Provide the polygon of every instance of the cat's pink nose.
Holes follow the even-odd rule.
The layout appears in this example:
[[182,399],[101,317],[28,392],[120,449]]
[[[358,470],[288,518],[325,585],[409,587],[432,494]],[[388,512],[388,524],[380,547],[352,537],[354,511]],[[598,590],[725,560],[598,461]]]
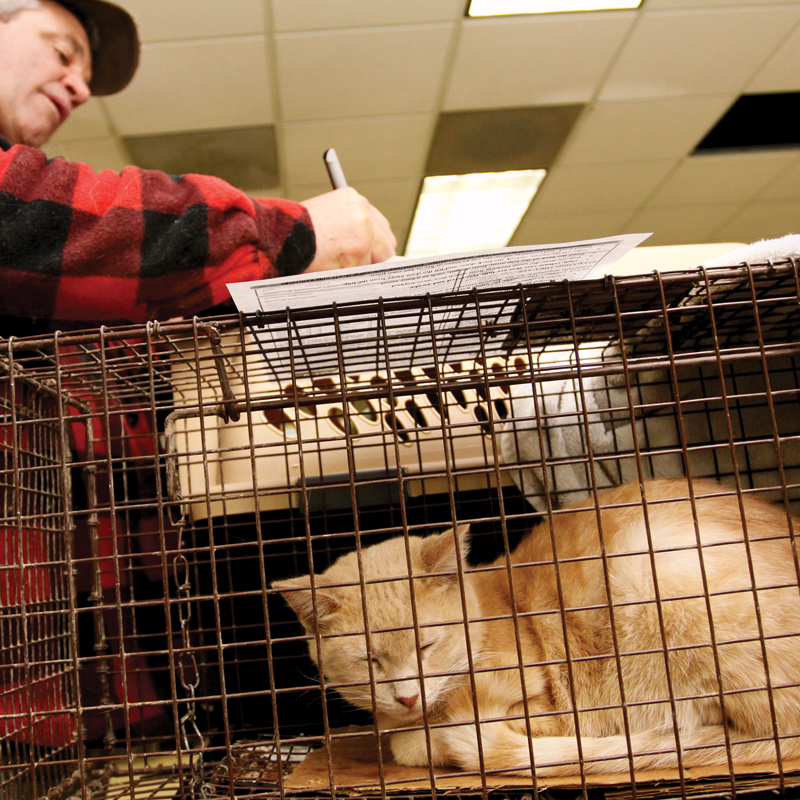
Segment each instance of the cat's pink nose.
[[410,709],[414,707],[418,699],[419,695],[415,694],[416,695],[405,697],[399,697],[396,699]]

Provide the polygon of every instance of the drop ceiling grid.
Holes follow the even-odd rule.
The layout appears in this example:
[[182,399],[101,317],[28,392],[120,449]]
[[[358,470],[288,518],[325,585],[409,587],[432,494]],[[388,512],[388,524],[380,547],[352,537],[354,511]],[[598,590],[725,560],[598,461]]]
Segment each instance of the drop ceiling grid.
[[646,0],[638,11],[464,20],[464,0],[118,0],[138,18],[144,42],[141,71],[128,91],[80,109],[55,139],[48,153],[84,158],[98,168],[121,169],[127,157],[119,136],[268,124],[276,125],[283,185],[263,189],[300,200],[326,188],[321,152],[328,146],[336,147],[352,184],[385,210],[401,240],[405,237],[438,114],[443,111],[579,102],[587,106],[514,238],[513,244],[618,233],[625,225],[649,222],[661,243],[742,238],[792,221],[792,207],[800,218],[800,200],[789,177],[800,169],[796,149],[751,162],[731,157],[729,164],[748,164],[740,176],[734,166],[699,166],[688,154],[741,91],[800,91],[800,1],[750,2],[743,0]]

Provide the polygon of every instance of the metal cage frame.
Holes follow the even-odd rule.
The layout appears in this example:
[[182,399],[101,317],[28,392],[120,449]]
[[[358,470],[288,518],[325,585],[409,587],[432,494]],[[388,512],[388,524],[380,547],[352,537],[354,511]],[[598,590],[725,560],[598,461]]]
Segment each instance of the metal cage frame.
[[455,521],[471,523],[477,560],[510,552],[533,522],[559,514],[563,504],[616,484],[671,473],[720,478],[736,496],[762,495],[790,513],[800,502],[800,277],[796,261],[512,287],[262,314],[81,331],[0,341],[2,516],[0,536],[0,792],[6,797],[158,800],[169,797],[404,796],[526,794],[576,789],[584,793],[700,796],[789,791],[800,784],[799,765],[776,762],[773,774],[737,771],[660,775],[658,784],[626,773],[597,781],[580,769],[572,779],[539,781],[480,771],[395,773],[389,755],[368,754],[367,737],[380,733],[372,721],[346,712],[303,655],[307,639],[270,581],[324,568],[339,554],[386,538],[438,531]]

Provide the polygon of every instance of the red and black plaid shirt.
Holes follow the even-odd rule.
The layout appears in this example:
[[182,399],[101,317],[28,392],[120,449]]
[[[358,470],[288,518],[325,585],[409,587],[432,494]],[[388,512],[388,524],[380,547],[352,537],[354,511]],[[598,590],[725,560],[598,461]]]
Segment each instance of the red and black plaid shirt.
[[119,174],[109,170],[96,174],[89,166],[59,158],[49,160],[39,149],[18,145],[12,147],[0,136],[0,315],[57,320],[76,320],[99,323],[134,322],[190,315],[229,299],[225,284],[298,273],[309,265],[316,251],[312,222],[304,206],[284,199],[253,199],[218,178],[196,175],[174,177],[129,166]]

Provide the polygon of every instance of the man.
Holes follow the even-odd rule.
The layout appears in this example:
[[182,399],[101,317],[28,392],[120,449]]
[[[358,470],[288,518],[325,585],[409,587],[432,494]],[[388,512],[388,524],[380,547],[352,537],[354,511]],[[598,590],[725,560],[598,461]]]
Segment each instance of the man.
[[195,313],[229,298],[225,283],[384,261],[395,253],[396,241],[385,218],[353,189],[338,190],[299,204],[284,200],[252,199],[222,181],[206,176],[171,177],[129,166],[121,173],[95,173],[87,166],[57,158],[49,162],[39,148],[90,95],[109,95],[121,90],[130,82],[138,66],[139,44],[135,25],[128,12],[103,0],[0,0],[0,315],[94,322],[140,321]]
[[[0,304],[1,336],[19,335],[65,324],[132,322],[194,314],[229,299],[225,283],[375,262],[392,257],[396,243],[386,219],[353,189],[342,189],[299,204],[283,200],[254,200],[219,179],[196,175],[177,178],[133,167],[96,174],[90,167],[57,158],[49,161],[39,148],[89,96],[114,94],[130,83],[138,65],[139,45],[135,24],[126,10],[99,0],[0,0]],[[109,691],[118,708],[111,715],[113,727],[122,727],[122,696],[128,701],[127,723],[140,727],[162,723],[165,715],[148,665],[129,636],[130,614],[117,619],[113,604],[128,591],[128,570],[117,580],[108,554],[114,545],[120,553],[145,552],[135,569],[147,569],[145,538],[174,537],[174,529],[156,513],[141,510],[130,532],[122,516],[108,513],[111,480],[100,471],[97,525],[100,581],[107,610],[104,616],[109,649]],[[75,740],[76,728],[70,713],[57,714],[63,682],[58,678],[38,697],[4,674],[0,675],[0,737],[59,747]],[[153,437],[146,414],[121,416],[125,441],[152,448]],[[0,529],[0,572],[15,578],[16,526]],[[90,713],[83,716],[87,740],[107,734],[105,716]],[[100,682],[84,671],[81,684],[85,705],[97,705]],[[78,514],[75,544],[79,557],[89,542]],[[11,427],[0,425],[0,456],[12,448]],[[89,591],[92,576],[85,567],[77,575],[78,592]],[[25,530],[26,553],[33,552],[37,532]],[[80,430],[73,441],[80,462],[88,457],[82,449]],[[136,488],[142,497],[154,488],[143,483]],[[126,640],[125,670],[120,654],[121,640]],[[132,469],[126,480],[135,482],[141,476]],[[70,355],[62,348],[62,364],[69,364]]]

